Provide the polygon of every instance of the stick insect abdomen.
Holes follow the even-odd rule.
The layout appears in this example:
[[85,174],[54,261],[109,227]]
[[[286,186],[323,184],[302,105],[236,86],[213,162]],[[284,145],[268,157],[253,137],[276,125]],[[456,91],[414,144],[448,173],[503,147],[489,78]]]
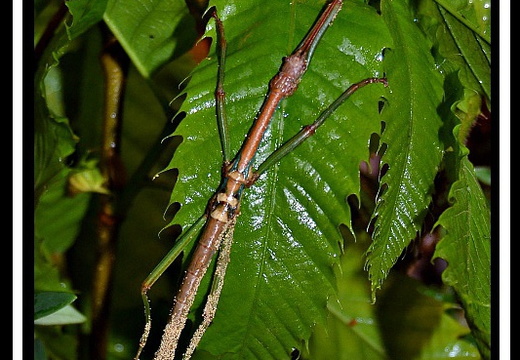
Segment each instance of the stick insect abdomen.
[[175,299],[175,304],[170,315],[170,319],[164,330],[160,346],[155,355],[155,360],[170,360],[174,356],[181,333],[186,323],[188,314],[196,296],[201,281],[208,269],[212,258],[220,246],[221,240],[227,229],[228,224],[209,216],[201,237],[198,243],[189,266],[184,276],[182,284]]
[[175,299],[175,304],[170,315],[170,319],[164,330],[161,344],[155,356],[155,360],[172,359],[175,353],[179,338],[186,322],[188,314],[193,303],[201,282],[215,254],[220,247],[222,240],[227,234],[229,227],[233,227],[235,219],[239,212],[239,196],[244,187],[245,177],[236,171],[231,171],[225,174],[225,187],[213,196],[208,205],[208,217],[200,239],[194,252],[180,288]]

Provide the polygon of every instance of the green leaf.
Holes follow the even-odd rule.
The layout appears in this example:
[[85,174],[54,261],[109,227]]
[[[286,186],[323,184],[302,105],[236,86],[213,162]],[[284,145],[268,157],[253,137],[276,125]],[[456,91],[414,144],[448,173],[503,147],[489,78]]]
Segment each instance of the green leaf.
[[67,26],[67,31],[70,39],[72,40],[78,37],[91,27],[99,22],[103,17],[108,0],[67,0],[65,3],[73,17],[72,24]]
[[66,292],[43,292],[34,294],[34,319],[36,320],[52,314],[70,304],[77,298],[74,294]]
[[[350,226],[350,210],[345,201],[350,194],[359,195],[359,162],[368,160],[370,136],[380,130],[378,101],[385,91],[380,84],[364,88],[353,96],[307,141],[271,169],[251,188],[245,192],[235,232],[231,260],[216,317],[200,344],[199,349],[217,355],[227,354],[229,358],[283,359],[304,339],[308,338],[313,324],[324,321],[327,299],[335,287],[332,267],[341,251],[342,238],[338,228],[341,223]],[[294,49],[320,13],[322,5],[310,0],[296,3],[273,2],[267,7],[263,1],[215,1],[209,5],[215,5],[224,23],[228,45],[225,83],[232,152],[238,150],[262,103],[269,81],[279,69],[282,59]],[[308,124],[350,85],[368,77],[382,75],[381,61],[383,49],[391,45],[386,26],[375,9],[359,1],[347,2],[316,49],[313,60],[296,93],[280,105],[257,153],[257,165],[282,143]],[[210,56],[194,71],[186,88],[186,98],[181,109],[187,115],[174,134],[184,139],[167,169],[178,168],[179,174],[170,203],[181,203],[181,208],[171,224],[180,224],[185,228],[203,213],[207,202],[219,184],[222,160],[221,149],[215,118],[216,57],[213,49]],[[214,37],[213,22],[207,36]]]
[[81,223],[86,211],[91,197],[87,194],[79,194],[74,197],[67,196],[67,179],[63,178],[52,185],[42,197],[35,212],[34,222],[36,236],[42,240],[42,250],[48,255],[55,253],[63,253],[73,244],[80,229]]
[[380,359],[479,359],[479,352],[475,345],[466,339],[470,331],[467,326],[456,320],[461,309],[446,300],[451,298],[444,288],[427,287],[418,281],[396,272],[391,273],[384,285],[376,303],[371,303],[371,293],[370,284],[363,269],[364,262],[362,255],[368,245],[361,234],[355,243],[346,243],[346,252],[342,256],[340,268],[337,268],[338,296],[330,298],[328,306],[330,313],[325,326],[316,326],[307,348],[302,355],[303,359],[371,360]]
[[73,153],[78,139],[73,132],[64,111],[61,75],[58,66],[58,61],[67,51],[70,44],[63,25],[49,44],[40,60],[35,76],[35,92],[34,107],[35,111],[34,128],[34,174],[35,204],[41,195],[52,182],[66,175],[68,171],[65,163],[66,157]]
[[175,56],[179,56],[190,48],[194,43],[197,35],[194,20],[190,14],[185,2],[181,0],[127,0],[123,1],[113,0],[108,0],[106,11],[104,15],[104,20],[117,38],[136,67],[144,78],[149,77],[163,65]]
[[492,178],[491,171],[490,167],[486,166],[475,166],[474,171],[475,169],[475,174],[478,180],[482,183],[489,186],[491,185],[491,180]]
[[479,359],[479,353],[475,346],[465,338],[469,332],[468,327],[457,319],[457,308],[452,304],[442,301],[443,294],[440,290],[433,288],[428,289],[414,279],[395,272],[390,275],[383,288],[377,304],[377,317],[382,338],[390,359],[410,360],[415,359],[425,360],[430,359]]
[[38,319],[34,321],[35,325],[48,325],[46,326],[54,325],[58,325],[77,324],[82,323],[86,321],[86,317],[70,305],[68,305],[51,314],[44,317]]
[[421,36],[415,24],[406,2],[389,0],[382,2],[382,13],[394,39],[394,47],[385,53],[385,66],[391,93],[388,106],[384,109],[385,127],[381,141],[388,145],[381,160],[390,167],[380,182],[386,187],[378,199],[374,215],[375,219],[373,237],[373,243],[368,250],[367,263],[373,291],[380,287],[389,271],[403,251],[420,229],[429,202],[433,181],[442,157],[442,147],[438,135],[442,122],[436,110],[442,100],[442,82],[430,52],[430,45],[427,39]]
[[477,80],[482,90],[489,100],[491,97],[491,80],[490,61],[485,52],[482,45],[471,30],[466,27],[451,15],[441,10],[443,16],[447,26],[456,44],[458,50],[467,64],[470,70]]
[[[486,43],[477,35],[476,30],[470,30],[460,18],[445,10],[432,1],[423,1],[418,8],[418,23],[434,44],[432,51],[440,70],[445,76],[444,88],[446,92],[445,99],[451,99],[450,104],[453,108],[462,125],[459,135],[461,142],[465,142],[469,134],[484,106],[490,107],[490,90],[491,78],[490,59],[491,51],[490,44]],[[466,6],[471,7],[478,4],[467,1]],[[461,7],[465,1],[459,1],[456,6]]]
[[476,33],[489,44],[491,43],[490,37],[491,33],[491,2],[488,0],[478,0],[474,1],[470,0],[458,0],[454,1],[438,0],[434,0],[439,4],[454,17],[472,31]]
[[453,111],[457,116],[461,122],[458,134],[459,137],[458,141],[462,143],[466,142],[475,123],[478,117],[481,112],[482,104],[482,99],[480,95],[472,91],[464,91],[464,98],[461,100],[454,103],[453,107]]
[[356,243],[346,243],[346,252],[342,255],[340,266],[336,268],[337,274],[337,296],[331,297],[328,304],[330,314],[327,319],[327,323],[323,325],[317,325],[314,330],[308,346],[308,354],[304,353],[303,358],[317,360],[323,359],[352,360],[365,360],[388,359],[388,355],[384,346],[379,328],[379,323],[376,312],[377,308],[371,301],[370,284],[363,269],[364,263],[363,254],[366,250],[368,241],[362,241],[359,236]]
[[444,258],[448,263],[448,267],[443,273],[443,279],[446,284],[453,286],[466,312],[466,316],[474,335],[482,355],[486,359],[490,359],[491,335],[491,255],[490,215],[485,197],[479,184],[473,167],[467,157],[467,152],[464,147],[460,155],[458,180],[454,182],[450,190],[450,198],[453,204],[440,217],[437,223],[446,230],[446,236],[438,243],[434,257]]
[[[441,72],[448,75],[455,72],[464,88],[481,95],[485,94],[480,81],[489,83],[490,61],[490,45],[481,40],[478,36],[459,21],[460,17],[453,16],[453,12],[448,12],[433,1],[421,1],[417,10],[417,23],[420,27],[434,44],[432,51],[435,57],[438,66]],[[482,77],[482,79],[477,78],[475,72],[471,69],[471,64],[477,65],[477,71]],[[448,91],[460,91],[460,85],[446,89]],[[472,1],[467,1],[468,6],[471,6]]]
[[78,358],[78,338],[73,334],[64,332],[61,326],[35,326],[35,359],[41,359],[36,357],[38,355],[42,355],[44,360],[51,359],[70,360],[74,360]]

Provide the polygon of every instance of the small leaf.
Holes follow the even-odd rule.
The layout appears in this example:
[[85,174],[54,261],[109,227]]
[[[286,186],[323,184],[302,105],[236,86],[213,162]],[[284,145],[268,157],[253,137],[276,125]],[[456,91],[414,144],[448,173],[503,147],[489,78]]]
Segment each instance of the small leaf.
[[36,320],[52,314],[70,304],[77,298],[74,294],[65,292],[43,292],[34,294],[34,319]]
[[81,163],[81,166],[77,166],[71,173],[68,179],[68,185],[69,191],[73,194],[92,192],[103,194],[109,194],[109,190],[106,186],[106,180],[102,174],[98,166],[98,160],[93,159],[91,160],[86,160]]
[[464,91],[464,97],[462,100],[458,101],[453,104],[453,111],[457,116],[461,122],[461,125],[458,132],[459,136],[458,142],[465,143],[469,135],[472,128],[476,121],[478,116],[481,112],[482,100],[481,95],[472,91]]
[[62,178],[51,185],[41,199],[35,211],[34,221],[35,229],[35,234],[42,243],[42,249],[46,255],[65,252],[73,244],[80,229],[82,220],[87,210],[91,196],[88,194],[79,194],[74,197],[67,196],[67,178]]
[[489,166],[475,166],[474,171],[475,169],[475,174],[478,180],[484,184],[490,186],[491,184],[492,175],[491,174],[491,170]]
[[82,323],[86,321],[86,317],[70,305],[66,305],[66,306],[51,314],[38,319],[34,321],[34,325],[48,325],[46,326],[54,325],[58,325],[77,324]]
[[180,55],[189,49],[194,44],[196,36],[195,22],[190,14],[184,1],[174,0],[129,0],[123,1],[109,0],[104,16],[104,20],[121,44],[143,77],[148,78],[163,65],[176,55]]
[[77,38],[91,27],[99,22],[103,17],[108,0],[67,0],[65,3],[73,17],[72,24],[67,26],[67,30],[70,40]]

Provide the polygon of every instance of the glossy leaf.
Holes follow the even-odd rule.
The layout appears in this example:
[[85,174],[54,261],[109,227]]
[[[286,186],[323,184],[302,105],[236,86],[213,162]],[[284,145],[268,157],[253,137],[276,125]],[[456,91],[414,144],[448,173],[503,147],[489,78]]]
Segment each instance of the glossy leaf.
[[[341,251],[340,223],[350,226],[350,212],[345,200],[351,194],[359,195],[359,162],[367,160],[370,135],[381,130],[377,102],[385,92],[382,86],[375,85],[362,89],[337,111],[316,134],[267,172],[244,196],[234,235],[235,239],[225,283],[215,320],[201,342],[199,349],[216,355],[229,352],[229,358],[247,358],[276,359],[286,357],[301,340],[309,337],[313,324],[324,320],[326,302],[334,287],[332,267]],[[215,2],[209,4],[216,6],[224,23],[228,48],[225,85],[232,151],[238,150],[263,100],[269,80],[278,71],[283,56],[290,54],[316,19],[323,5],[312,1],[271,3],[268,9],[263,2]],[[353,1],[346,3],[320,43],[297,92],[282,103],[267,132],[257,155],[257,164],[304,125],[309,124],[349,85],[368,77],[382,75],[381,58],[383,49],[391,43],[384,23],[373,7]],[[219,184],[222,160],[221,147],[216,124],[213,92],[216,85],[216,58],[213,52],[194,72],[186,89],[186,98],[181,110],[187,114],[174,135],[182,136],[183,141],[168,168],[179,168],[179,177],[172,194],[171,203],[179,202],[182,207],[172,222],[187,226],[203,213],[206,203]],[[212,27],[207,36],[215,36]]]
[[469,1],[467,0],[449,1],[443,0],[434,0],[439,4],[448,12],[470,29],[484,39],[490,44],[491,28],[491,2],[488,0]]
[[475,36],[473,32],[455,19],[453,16],[448,13],[441,11],[448,28],[456,44],[457,48],[467,64],[471,72],[475,77],[480,85],[482,90],[487,97],[487,98],[491,98],[491,82],[490,61],[482,47],[483,46]]
[[491,337],[491,232],[489,210],[474,170],[467,157],[467,150],[463,150],[461,154],[458,176],[458,180],[453,184],[450,190],[450,199],[454,204],[442,214],[437,223],[443,227],[447,233],[438,245],[434,256],[444,258],[448,263],[448,267],[443,273],[443,280],[454,288],[458,295],[466,312],[467,318],[481,352],[486,359],[490,358]]
[[435,69],[435,64],[430,54],[430,45],[426,38],[420,37],[413,20],[413,16],[405,2],[389,0],[382,2],[382,13],[394,39],[394,47],[385,53],[385,66],[388,77],[392,100],[383,113],[386,125],[381,141],[388,145],[382,158],[389,168],[381,180],[384,189],[377,201],[373,237],[373,243],[368,250],[367,263],[373,291],[380,287],[390,269],[419,230],[427,207],[431,199],[430,191],[442,157],[442,148],[438,136],[442,122],[436,110],[442,99],[442,83],[440,75]]
[[[445,82],[446,98],[452,99],[450,105],[462,123],[459,133],[461,142],[465,142],[475,124],[483,106],[490,107],[491,85],[491,73],[490,64],[491,50],[490,45],[484,41],[477,35],[476,30],[471,30],[452,13],[445,10],[446,3],[442,7],[431,1],[423,1],[418,10],[418,23],[432,41],[433,45],[432,52],[440,70],[445,76]],[[477,6],[478,1],[474,3],[467,1],[466,7]],[[473,16],[467,20],[476,21]],[[464,2],[458,2],[459,7]]]

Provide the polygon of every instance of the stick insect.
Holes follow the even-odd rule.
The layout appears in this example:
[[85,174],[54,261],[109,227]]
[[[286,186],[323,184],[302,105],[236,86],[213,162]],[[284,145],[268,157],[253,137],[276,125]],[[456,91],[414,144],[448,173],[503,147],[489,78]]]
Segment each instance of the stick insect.
[[285,57],[279,70],[269,82],[269,89],[262,106],[240,150],[235,156],[231,157],[225,107],[225,95],[223,87],[227,43],[225,39],[223,25],[214,8],[210,10],[216,25],[218,70],[215,97],[217,120],[222,144],[223,162],[221,183],[208,202],[205,213],[189,228],[183,233],[176,244],[143,282],[141,293],[145,309],[146,324],[135,359],[138,359],[145,346],[151,327],[151,314],[147,292],[165,270],[191,241],[198,237],[198,242],[175,299],[168,323],[165,327],[160,345],[153,359],[159,360],[174,359],[180,336],[184,328],[200,284],[208,269],[214,255],[218,252],[216,269],[213,278],[212,286],[204,307],[202,320],[192,337],[183,358],[189,359],[215,316],[229,258],[235,225],[240,211],[240,204],[243,191],[254,185],[261,175],[311,136],[337,108],[357,90],[369,84],[380,83],[387,85],[385,78],[368,78],[352,85],[346,90],[327,108],[318,117],[312,124],[305,126],[295,135],[276,150],[254,170],[253,165],[254,159],[264,135],[281,100],[290,96],[295,92],[301,79],[308,67],[315,49],[327,29],[341,9],[342,0],[332,0],[326,6],[307,34],[291,55]]

